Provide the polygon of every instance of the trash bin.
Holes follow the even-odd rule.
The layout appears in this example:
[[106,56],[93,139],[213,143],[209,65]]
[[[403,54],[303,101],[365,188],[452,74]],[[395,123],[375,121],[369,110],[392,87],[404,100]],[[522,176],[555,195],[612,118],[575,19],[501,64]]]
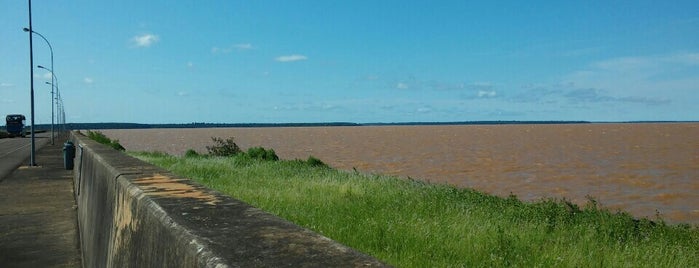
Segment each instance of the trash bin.
[[64,163],[64,168],[67,170],[72,170],[74,166],[74,160],[76,149],[74,145],[71,141],[67,141],[64,145],[63,149]]

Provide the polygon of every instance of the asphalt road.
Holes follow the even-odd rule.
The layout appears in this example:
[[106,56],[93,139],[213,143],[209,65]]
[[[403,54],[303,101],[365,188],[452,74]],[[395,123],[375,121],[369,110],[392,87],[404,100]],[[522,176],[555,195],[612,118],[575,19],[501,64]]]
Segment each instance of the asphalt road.
[[[14,171],[19,165],[29,165],[29,160],[31,148],[31,138],[28,136],[24,138],[6,138],[0,139],[0,182],[8,175]],[[50,133],[37,133],[35,136],[35,150],[37,150],[49,141]],[[36,164],[41,165],[41,162]]]

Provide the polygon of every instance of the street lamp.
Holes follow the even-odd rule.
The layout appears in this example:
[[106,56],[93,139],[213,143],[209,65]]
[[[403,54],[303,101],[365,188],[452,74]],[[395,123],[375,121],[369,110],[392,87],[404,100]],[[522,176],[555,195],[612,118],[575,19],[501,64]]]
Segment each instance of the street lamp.
[[[54,104],[53,100],[54,86],[57,90],[58,86],[58,83],[57,78],[54,73],[53,69],[49,69],[43,66],[39,65],[36,66],[39,68],[44,69],[48,71],[52,74],[52,82],[50,83],[52,86],[52,91],[51,89],[52,97],[51,107],[52,113],[51,134],[52,138],[51,139],[51,143],[53,146],[54,142]],[[45,83],[49,84],[48,82]]]
[[[29,49],[30,62],[29,66],[30,66],[30,103],[31,111],[31,143],[30,162],[30,166],[36,166],[35,155],[35,133],[34,124],[35,120],[34,109],[34,102],[33,67],[33,35],[29,33],[29,43],[30,51]],[[28,0],[28,11],[29,27],[27,30],[28,32],[32,32],[31,0]]]
[[44,82],[47,84],[51,85],[51,112],[52,112],[51,117],[51,121],[52,139],[52,145],[55,143],[53,142],[54,136],[54,100],[55,102],[54,95],[54,86],[53,81],[51,82]]
[[63,105],[63,101],[60,92],[60,88],[57,87],[56,96],[56,104],[57,114],[56,114],[58,122],[56,123],[60,125],[59,129],[59,132],[62,133],[65,131],[65,126]]
[[[28,28],[23,28],[23,31],[28,32],[30,32],[39,36],[46,42],[50,49],[51,61],[51,69],[50,71],[52,75],[52,85],[55,85],[54,84],[56,79],[53,71],[54,67],[54,55],[52,47],[49,41],[41,34]],[[52,123],[51,134],[51,143],[53,146],[54,142],[54,126],[53,122]],[[51,104],[52,106],[52,112],[53,110],[53,100]],[[38,66],[39,68],[43,68],[44,67]],[[53,91],[53,86],[52,87],[52,93]],[[52,115],[52,122],[53,121],[53,117]]]

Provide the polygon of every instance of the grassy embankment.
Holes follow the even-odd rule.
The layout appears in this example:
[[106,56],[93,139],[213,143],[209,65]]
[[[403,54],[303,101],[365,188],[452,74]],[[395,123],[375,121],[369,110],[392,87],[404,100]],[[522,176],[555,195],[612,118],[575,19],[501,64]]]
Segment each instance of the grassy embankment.
[[597,208],[594,201],[582,208],[568,202],[549,200],[533,203],[523,203],[515,197],[501,198],[470,190],[386,176],[361,174],[330,169],[316,159],[308,161],[264,159],[257,154],[240,153],[230,157],[201,156],[191,150],[182,158],[159,153],[131,153],[136,157],[165,168],[258,207],[399,267],[508,266],[542,266],[585,267],[593,266],[632,267],[699,267],[699,229],[685,225],[669,226],[660,221],[638,220],[624,213],[613,213]]

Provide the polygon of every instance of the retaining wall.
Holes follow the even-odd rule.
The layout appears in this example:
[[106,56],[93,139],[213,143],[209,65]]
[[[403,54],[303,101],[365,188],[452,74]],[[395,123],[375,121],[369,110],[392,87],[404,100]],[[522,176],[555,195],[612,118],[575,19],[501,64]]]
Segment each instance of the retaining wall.
[[204,187],[188,179],[179,177],[167,171],[151,165],[95,142],[74,131],[70,137],[77,146],[74,170],[75,192],[78,205],[78,219],[84,267],[278,267],[282,266],[303,267],[368,267],[385,265],[371,257],[310,231],[297,226],[245,203]]

